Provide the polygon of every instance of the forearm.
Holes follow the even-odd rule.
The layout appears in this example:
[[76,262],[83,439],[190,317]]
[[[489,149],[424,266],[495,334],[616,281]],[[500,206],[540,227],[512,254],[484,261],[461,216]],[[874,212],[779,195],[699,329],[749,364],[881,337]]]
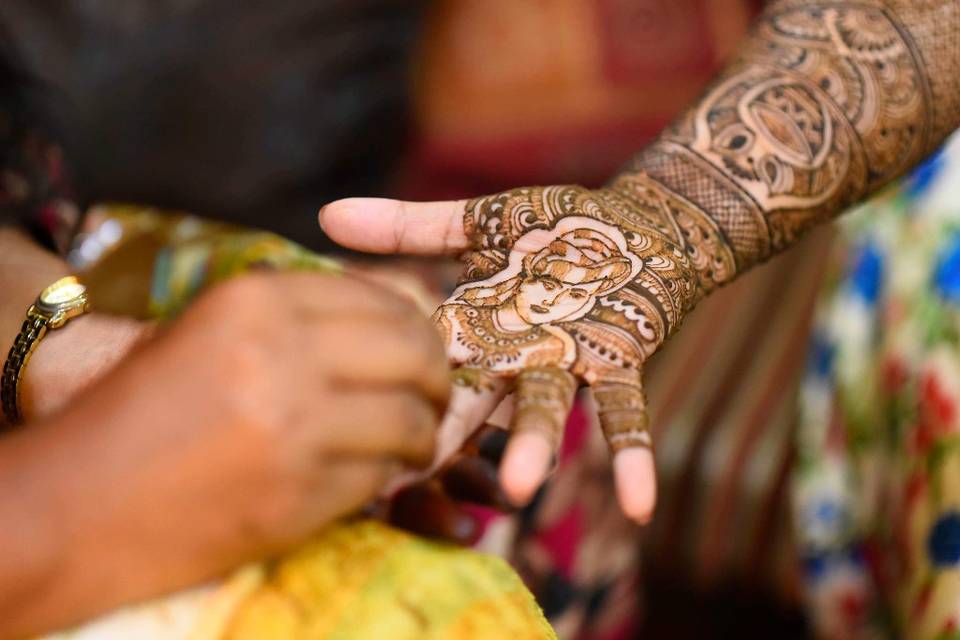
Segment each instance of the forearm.
[[892,0],[871,3],[817,0],[788,0],[775,3],[763,14],[739,56],[710,87],[701,100],[677,120],[612,183],[614,189],[635,199],[644,214],[671,229],[693,258],[704,292],[793,244],[808,229],[831,218],[904,173],[934,150],[960,123],[960,3],[929,0]]
[[[4,551],[0,558],[0,639],[18,638],[70,618],[73,603],[56,600],[67,559],[71,555],[65,520],[69,518],[67,508],[69,504],[68,488],[77,484],[77,478],[69,478],[69,459],[64,457],[62,442],[55,438],[47,427],[17,433],[0,439],[0,538]],[[80,504],[97,504],[97,497],[89,495]]]
[[[135,597],[155,593],[169,563],[139,543],[149,535],[140,528],[148,506],[139,504],[130,486],[135,482],[130,467],[137,457],[118,436],[122,422],[132,417],[111,410],[101,397],[98,408],[89,403],[80,411],[71,411],[50,421],[29,423],[26,428],[0,439],[0,543],[5,551],[0,557],[0,640],[16,639],[72,625]],[[172,550],[178,541],[170,540]]]
[[[36,420],[0,438],[0,545],[5,551],[0,557],[0,640],[17,639],[73,625],[134,599],[140,599],[206,579],[225,565],[216,546],[206,545],[204,553],[196,551],[197,544],[209,542],[200,536],[218,523],[216,510],[180,513],[156,502],[156,485],[166,485],[167,492],[182,490],[183,478],[190,474],[190,445],[165,423],[162,409],[138,401],[142,389],[151,383],[152,368],[160,358],[153,353],[127,361],[64,412],[45,420]],[[176,446],[187,460],[174,464],[161,464]],[[178,520],[189,513],[190,527]],[[209,451],[201,463],[210,465]]]

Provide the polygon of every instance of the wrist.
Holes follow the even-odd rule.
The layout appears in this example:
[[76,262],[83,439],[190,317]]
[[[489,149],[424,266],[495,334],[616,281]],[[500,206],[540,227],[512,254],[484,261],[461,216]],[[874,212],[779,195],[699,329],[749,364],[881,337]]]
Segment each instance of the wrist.
[[730,240],[723,226],[706,210],[698,206],[694,206],[685,194],[673,189],[644,171],[643,166],[652,162],[648,157],[664,153],[656,147],[641,152],[635,160],[637,167],[635,171],[619,175],[609,187],[635,203],[639,214],[671,239],[687,257],[696,274],[696,279],[700,293],[698,299],[734,279],[744,267],[744,256]]
[[51,332],[40,342],[23,371],[20,384],[21,409],[25,420],[37,419],[52,413],[111,369],[138,344],[149,337],[153,330],[154,324],[127,318],[92,313],[74,319],[62,328]]

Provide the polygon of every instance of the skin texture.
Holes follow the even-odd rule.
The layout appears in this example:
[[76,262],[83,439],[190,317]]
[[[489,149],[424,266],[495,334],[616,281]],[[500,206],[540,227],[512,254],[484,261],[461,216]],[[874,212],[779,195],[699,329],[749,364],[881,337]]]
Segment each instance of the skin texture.
[[437,427],[450,394],[449,369],[442,343],[432,325],[406,299],[348,277],[260,273],[231,280],[202,295],[175,323],[144,342],[106,376],[49,419],[35,421],[0,440],[0,516],[5,553],[0,561],[0,637],[18,637],[79,621],[116,605],[208,579],[247,560],[272,554],[301,540],[327,522],[362,508],[397,474],[428,465],[433,458]]
[[[592,388],[604,432],[613,452],[619,499],[628,516],[646,522],[654,508],[654,475],[642,383],[642,365],[677,328],[699,299],[753,266],[794,244],[805,231],[830,219],[909,169],[931,152],[959,125],[960,81],[954,70],[960,65],[960,3],[936,0],[814,1],[789,0],[771,3],[737,57],[700,98],[604,188],[592,190],[577,186],[528,187],[467,201],[421,204],[354,198],[330,204],[321,211],[321,225],[334,239],[350,247],[374,252],[459,253],[466,265],[462,283],[436,315],[453,362],[463,368],[454,376],[460,387],[444,429],[441,453],[452,449],[510,391],[519,407],[511,425],[518,434],[508,447],[501,472],[505,490],[517,502],[527,501],[546,474],[571,402],[570,377]],[[532,371],[537,384],[524,382]]]

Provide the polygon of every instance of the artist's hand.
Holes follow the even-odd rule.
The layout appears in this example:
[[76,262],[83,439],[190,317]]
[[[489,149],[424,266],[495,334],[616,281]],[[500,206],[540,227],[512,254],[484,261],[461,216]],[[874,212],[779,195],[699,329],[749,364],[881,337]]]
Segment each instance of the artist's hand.
[[[55,570],[38,591],[50,596],[30,603],[30,608],[51,601],[77,617],[126,601],[209,578],[244,561],[285,549],[331,520],[357,510],[381,492],[392,476],[406,469],[426,467],[433,460],[437,429],[450,393],[449,365],[434,325],[410,302],[377,286],[344,276],[261,273],[237,278],[203,293],[181,316],[47,422],[28,424],[3,446],[30,449],[13,457],[30,465],[17,488],[47,507]],[[25,478],[36,476],[37,487],[27,488]]]
[[[237,467],[210,468],[211,479],[197,478],[196,489],[227,483],[236,488],[237,509],[247,509],[264,545],[282,544],[357,506],[374,494],[389,475],[406,464],[422,468],[432,460],[437,425],[449,396],[449,372],[442,345],[429,321],[407,300],[384,289],[349,277],[290,274],[250,274],[216,287],[200,297],[138,361],[149,365],[144,383],[159,389],[130,410],[146,414],[150,398],[178,398],[178,402],[162,409],[170,423],[194,425],[180,427],[181,437],[159,438],[172,445],[170,465],[176,466],[190,442],[204,449],[238,452]],[[210,505],[218,520],[230,516],[229,504]]]
[[355,249],[379,253],[462,254],[467,267],[460,285],[434,316],[445,337],[448,355],[457,366],[453,402],[441,432],[440,454],[450,453],[511,391],[514,395],[513,436],[504,458],[500,477],[508,495],[519,504],[529,500],[548,472],[578,385],[591,387],[605,435],[613,453],[619,498],[624,511],[637,521],[648,521],[655,503],[655,476],[642,382],[643,366],[707,288],[731,275],[735,262],[707,217],[677,216],[678,226],[669,226],[657,209],[664,204],[658,194],[644,192],[643,185],[631,184],[596,190],[575,187],[526,188],[469,201],[415,204],[373,199],[349,199],[326,206],[320,216],[323,229],[337,242]]

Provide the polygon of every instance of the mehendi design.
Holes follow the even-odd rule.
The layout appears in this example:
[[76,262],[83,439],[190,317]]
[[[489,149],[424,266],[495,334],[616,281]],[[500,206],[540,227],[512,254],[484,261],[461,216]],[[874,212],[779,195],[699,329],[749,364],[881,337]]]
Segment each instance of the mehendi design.
[[568,371],[557,368],[545,367],[543,368],[529,368],[522,371],[517,375],[515,412],[518,418],[516,422],[524,428],[539,430],[555,447],[559,443],[568,414],[572,405],[577,386],[576,378]]
[[475,248],[465,256],[467,268],[461,284],[435,315],[454,361],[507,379],[530,375],[537,392],[517,400],[525,412],[542,409],[551,416],[568,401],[562,371],[593,387],[603,427],[612,449],[648,445],[641,366],[663,343],[702,296],[794,243],[803,233],[898,176],[931,152],[960,121],[960,2],[905,0],[843,2],[787,0],[774,3],[763,16],[741,54],[699,100],[604,189],[590,190],[576,186],[522,188],[472,201],[467,207],[464,227]]
[[[959,59],[955,34],[952,53],[942,56],[943,37],[925,36],[938,18],[958,28],[958,8],[942,2],[938,13],[933,2],[897,2],[779,2],[769,10],[737,60],[697,104],[637,158],[621,185],[639,176],[655,181],[715,219],[736,255],[738,272],[793,244],[804,231],[834,215],[914,165],[940,143],[949,130],[933,128],[935,103],[943,99],[952,105],[954,127],[960,105],[956,81],[945,87],[942,78]],[[924,48],[942,55],[934,60],[923,56]],[[906,24],[899,14],[912,16],[913,25]]]
[[664,226],[665,216],[638,213],[632,198],[610,190],[593,191],[573,186],[522,189],[474,201],[468,207],[468,225],[478,232],[477,250],[467,255],[467,277],[435,314],[435,320],[445,336],[450,357],[468,371],[479,369],[517,379],[517,413],[538,411],[551,419],[555,431],[561,427],[567,411],[557,412],[556,406],[570,406],[575,385],[562,383],[574,377],[601,388],[611,404],[623,407],[603,422],[615,447],[649,445],[645,418],[634,410],[645,406],[638,371],[643,361],[655,351],[699,296],[695,264],[673,235],[683,236],[684,228]]

